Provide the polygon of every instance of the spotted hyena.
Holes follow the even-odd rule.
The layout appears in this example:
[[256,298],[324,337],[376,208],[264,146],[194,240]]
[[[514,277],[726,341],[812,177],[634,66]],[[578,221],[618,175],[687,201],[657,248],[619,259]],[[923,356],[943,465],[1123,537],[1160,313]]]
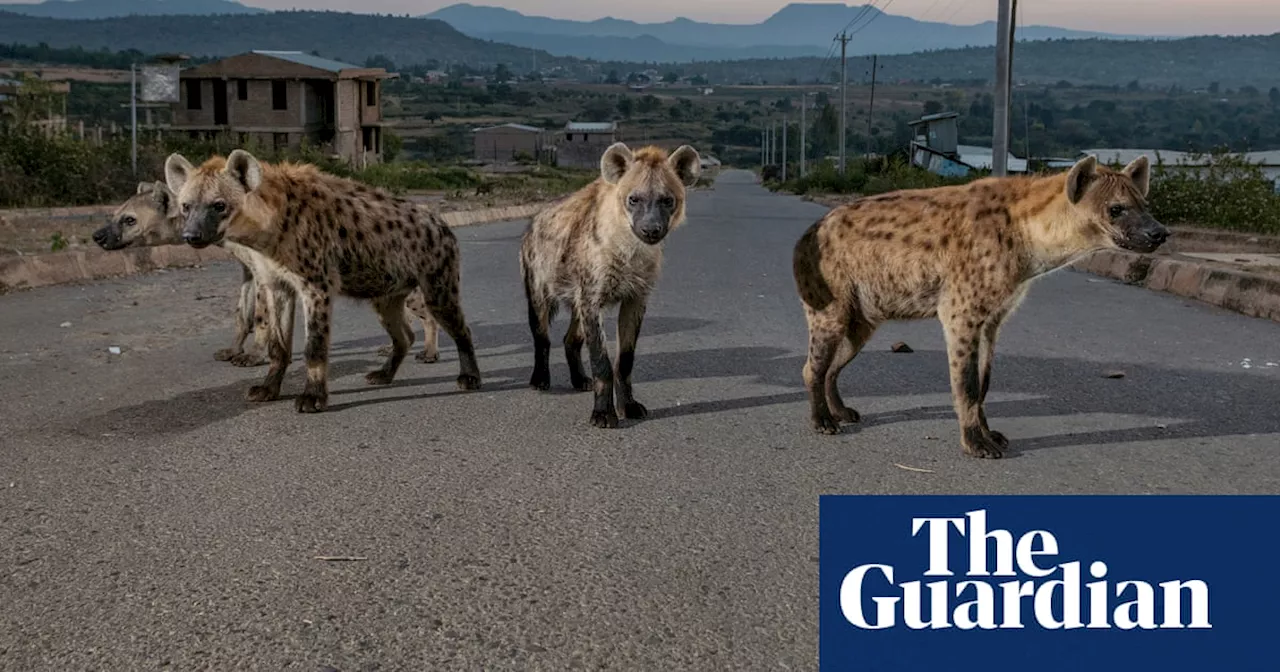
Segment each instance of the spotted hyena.
[[[105,250],[118,250],[133,246],[179,245],[184,243],[181,230],[183,221],[178,210],[176,198],[165,182],[140,182],[137,191],[110,216],[107,223],[93,234],[93,240]],[[232,346],[215,351],[215,359],[243,367],[258,366],[268,363],[264,353],[268,331],[265,322],[267,318],[267,288],[256,282],[252,269],[258,263],[255,259],[258,253],[247,247],[223,241],[222,246],[241,264],[242,274],[235,319],[236,330]],[[406,309],[422,323],[425,333],[423,350],[415,357],[421,362],[434,362],[438,360],[438,329],[427,308],[420,290],[415,290],[406,301]],[[251,330],[255,335],[254,350],[244,350],[243,344]],[[392,345],[379,348],[379,355],[388,356],[392,351]]]
[[455,340],[460,362],[459,388],[478,389],[480,374],[469,329],[460,302],[460,258],[457,238],[439,217],[382,190],[323,172],[311,164],[265,164],[244,150],[233,150],[224,161],[209,161],[197,168],[177,153],[166,160],[166,181],[178,198],[184,241],[197,248],[227,240],[259,252],[255,276],[280,297],[269,308],[281,328],[269,341],[270,368],[262,384],[249,389],[249,399],[259,402],[279,398],[281,381],[291,358],[291,327],[294,298],[302,299],[305,322],[304,356],[308,379],[295,404],[299,412],[319,412],[327,408],[327,372],[333,299],[338,295],[370,301],[392,340],[394,349],[382,367],[366,375],[368,384],[390,384],[415,337],[405,318],[405,300],[416,289],[420,289],[431,316]]
[[[584,392],[592,386],[583,369],[581,354],[584,341],[588,347],[594,381],[595,400],[591,421],[597,427],[617,427],[618,418],[614,398],[615,381],[617,386],[617,401],[628,419],[646,418],[647,409],[634,399],[631,380],[635,349],[649,294],[660,273],[664,237],[685,220],[686,188],[695,184],[700,172],[700,157],[692,147],[682,146],[670,154],[656,147],[645,147],[633,153],[624,143],[611,145],[601,158],[601,176],[596,181],[536,215],[522,239],[520,259],[528,305],[528,316],[535,347],[535,363],[530,385],[539,391],[549,389],[549,326],[561,302],[569,307],[572,317],[563,343],[573,388]],[[618,353],[616,375],[605,346],[602,327],[603,309],[618,303]]]
[[[143,182],[138,185],[136,193],[114,211],[106,224],[93,233],[92,238],[103,250],[118,250],[133,246],[183,245],[181,233],[182,224],[174,194],[164,182]],[[251,270],[253,251],[233,244],[224,246],[240,264],[242,269],[242,281],[240,286],[235,321],[235,336],[231,347],[218,350],[213,356],[220,361],[228,361],[237,366],[260,366],[267,361],[261,352],[266,346],[266,309],[263,300],[263,288],[259,287]],[[245,350],[243,345],[251,330],[255,335],[254,350]]]
[[803,376],[810,399],[812,425],[821,433],[838,434],[840,422],[859,422],[859,413],[843,404],[836,382],[840,372],[854,358],[879,325],[886,321],[938,317],[944,328],[950,365],[951,388],[965,454],[986,458],[1000,458],[1009,443],[1002,433],[989,429],[983,405],[988,390],[995,343],[1000,326],[1020,302],[1032,280],[1098,249],[1117,248],[1151,252],[1165,241],[1169,232],[1148,213],[1149,162],[1141,156],[1119,172],[1098,164],[1094,157],[1085,157],[1066,172],[1048,176],[988,178],[960,186],[900,191],[861,199],[832,210],[803,234],[794,249],[793,270],[811,336]]

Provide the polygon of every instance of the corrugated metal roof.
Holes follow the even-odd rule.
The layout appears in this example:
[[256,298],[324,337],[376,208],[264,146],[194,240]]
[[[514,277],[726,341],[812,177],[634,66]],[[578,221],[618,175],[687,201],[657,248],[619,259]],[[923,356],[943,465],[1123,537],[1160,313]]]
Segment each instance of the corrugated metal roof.
[[299,51],[288,51],[254,50],[253,53],[279,59],[322,70],[338,73],[343,70],[356,69],[363,69],[362,66],[354,65],[320,57]]
[[594,132],[599,133],[616,131],[617,126],[616,122],[568,122],[565,127],[565,130],[571,132],[590,133]]
[[[957,153],[961,162],[980,169],[992,169],[994,162],[994,150],[988,147],[965,145],[957,145]],[[1027,169],[1027,161],[1016,157],[1011,153],[1007,153],[1006,166],[1009,172],[1024,173]]]
[[478,132],[502,128],[510,128],[523,131],[532,132],[543,132],[544,129],[522,124],[512,123],[506,123],[498,125],[486,127],[474,128],[472,132]]

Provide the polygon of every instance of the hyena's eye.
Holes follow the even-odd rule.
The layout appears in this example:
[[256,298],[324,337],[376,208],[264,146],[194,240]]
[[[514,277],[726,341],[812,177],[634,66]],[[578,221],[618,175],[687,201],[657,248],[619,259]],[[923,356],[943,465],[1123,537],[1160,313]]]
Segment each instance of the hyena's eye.
[[121,224],[125,226],[132,226],[136,224],[136,219],[131,216],[126,216],[121,219]]
[[1112,218],[1117,218],[1123,215],[1125,211],[1125,206],[1117,204],[1110,206],[1109,213]]
[[213,210],[218,213],[222,213],[226,211],[227,205],[224,201],[216,201],[211,204]]
[[189,214],[191,207],[191,203],[181,203],[181,210],[184,215]]
[[639,196],[635,194],[630,194],[627,199],[627,204],[632,207],[639,205],[641,200]]
[[673,197],[667,196],[660,199],[660,204],[663,208],[670,209],[674,209],[675,201]]

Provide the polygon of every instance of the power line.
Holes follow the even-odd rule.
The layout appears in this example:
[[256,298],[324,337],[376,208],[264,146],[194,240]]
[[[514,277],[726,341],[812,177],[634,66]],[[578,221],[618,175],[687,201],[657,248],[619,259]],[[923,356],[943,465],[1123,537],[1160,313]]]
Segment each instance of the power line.
[[872,16],[872,18],[852,33],[850,35],[855,35],[863,30],[873,23],[878,18],[884,15],[885,11],[892,4],[894,0],[888,0],[878,13]]

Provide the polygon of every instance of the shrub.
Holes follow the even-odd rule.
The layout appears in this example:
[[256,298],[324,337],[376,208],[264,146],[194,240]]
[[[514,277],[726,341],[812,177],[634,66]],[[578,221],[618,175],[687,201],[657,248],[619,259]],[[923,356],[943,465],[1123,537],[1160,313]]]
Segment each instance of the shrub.
[[1185,225],[1269,234],[1280,234],[1280,194],[1276,194],[1274,182],[1265,175],[1259,166],[1247,163],[1242,157],[1218,151],[1202,158],[1208,158],[1208,165],[1198,169],[1171,168],[1162,160],[1156,160],[1149,199],[1153,216],[1164,224]]

